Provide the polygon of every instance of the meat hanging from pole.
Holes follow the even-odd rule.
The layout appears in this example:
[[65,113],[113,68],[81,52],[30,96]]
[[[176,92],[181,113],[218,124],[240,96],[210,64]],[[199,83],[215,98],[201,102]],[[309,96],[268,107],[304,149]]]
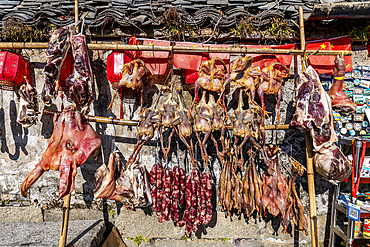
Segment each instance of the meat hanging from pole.
[[99,167],[94,176],[94,198],[98,198],[114,200],[118,201],[124,204],[127,209],[134,209],[137,207],[147,207],[152,205],[152,196],[150,188],[150,176],[144,165],[137,161],[129,166],[125,167],[122,162],[118,152],[115,152],[110,155],[108,166],[104,164]]
[[150,72],[146,67],[145,63],[140,59],[137,59],[123,65],[122,72],[122,76],[120,80],[112,85],[112,86],[114,90],[114,94],[110,103],[108,110],[111,110],[112,106],[113,106],[114,100],[117,94],[122,88],[126,88],[140,91],[141,95],[141,106],[140,113],[144,112],[143,111],[142,106],[143,108],[143,95],[144,83],[146,78],[146,74],[150,73]]
[[72,100],[81,110],[82,114],[86,114],[90,111],[89,107],[94,98],[93,85],[93,75],[88,54],[86,43],[86,37],[81,34],[76,35],[72,35],[70,39],[71,40],[74,63],[72,74],[68,76],[65,83],[69,86],[69,93]]
[[18,92],[21,97],[20,102],[20,107],[17,119],[17,122],[21,124],[24,128],[28,128],[35,124],[37,121],[37,117],[39,113],[39,106],[37,96],[37,92],[35,88],[31,85],[30,81],[26,79],[24,84],[19,88]]
[[92,153],[99,148],[101,144],[101,140],[97,134],[79,111],[76,111],[75,106],[68,106],[59,114],[54,114],[54,130],[49,142],[48,146],[43,155],[40,162],[36,166],[29,174],[22,184],[21,189],[21,194],[25,197],[27,196],[27,192],[34,182],[42,175],[44,171],[50,170],[60,170],[59,189],[59,195],[58,200],[70,193],[74,190],[74,179],[76,175],[78,167],[85,163],[85,162]]
[[41,96],[44,103],[49,106],[52,104],[52,100],[57,96],[61,83],[60,78],[62,70],[62,66],[66,58],[71,46],[70,38],[76,34],[76,24],[72,24],[67,26],[60,28],[54,31],[49,40],[48,47],[46,51],[46,64],[44,68],[43,72],[45,76],[45,82],[43,87]]
[[[295,99],[296,110],[291,122],[291,125],[296,127],[302,130],[306,129],[310,134],[313,140],[314,164],[317,172],[325,179],[333,183],[343,182],[352,173],[352,166],[348,160],[341,151],[334,143],[338,140],[334,130],[332,109],[330,96],[324,91],[318,75],[312,66],[308,66],[305,71],[306,72],[299,71],[297,79],[297,87]],[[300,69],[302,66],[298,66]]]

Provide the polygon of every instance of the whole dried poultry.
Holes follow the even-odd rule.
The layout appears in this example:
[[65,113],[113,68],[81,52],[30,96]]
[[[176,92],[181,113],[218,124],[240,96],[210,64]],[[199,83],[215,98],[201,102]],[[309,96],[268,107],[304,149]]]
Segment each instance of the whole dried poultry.
[[346,65],[343,56],[338,55],[335,60],[334,69],[334,81],[328,93],[330,97],[333,110],[337,111],[344,115],[348,115],[353,113],[356,111],[356,107],[357,105],[344,94],[343,89],[343,85],[345,74]]
[[[263,77],[262,83],[260,83],[257,90],[258,92],[259,97],[261,101],[262,107],[266,114],[266,109],[264,101],[264,94],[275,95],[277,95],[277,112],[275,121],[276,125],[280,120],[280,104],[282,93],[281,89],[283,81],[283,80],[289,76],[288,72],[288,68],[285,65],[278,62],[273,62],[268,66],[262,69],[262,79]],[[278,69],[275,69],[276,66],[282,66],[280,67],[286,71],[282,71]]]
[[231,65],[230,74],[227,78],[224,85],[224,89],[221,95],[222,97],[224,91],[229,83],[233,82],[246,91],[250,90],[251,100],[254,100],[255,96],[256,86],[259,84],[262,72],[260,66],[252,66],[253,57],[247,56],[242,56],[234,60]]
[[[212,129],[213,110],[210,105],[206,103],[206,91],[203,91],[203,94],[201,99],[199,103],[196,107],[196,113],[194,119],[194,123],[193,128],[196,134],[200,147],[202,157],[206,165],[207,163],[208,165],[208,155],[206,151],[205,144],[207,140],[211,133]],[[200,133],[201,131],[204,135],[203,141],[201,140],[199,131]]]
[[[213,94],[210,94],[209,97],[208,106],[212,109],[213,117],[211,120],[212,123],[211,128],[212,132],[211,132],[210,136],[213,141],[216,148],[217,155],[221,162],[222,164],[223,162],[225,150],[224,142],[224,138],[226,127],[226,123],[228,120],[228,116],[227,112],[225,112],[223,107],[218,103],[216,103]],[[213,134],[214,131],[220,131],[220,142],[222,146],[222,151],[221,153],[219,152],[218,143],[214,137]]]
[[[240,90],[239,95],[239,100],[237,110],[236,108],[230,118],[233,122],[233,132],[235,140],[234,145],[236,161],[235,162],[238,167],[239,165],[239,161],[238,156],[241,155],[240,163],[241,167],[244,163],[244,158],[242,152],[242,148],[246,142],[250,139],[251,141],[257,148],[261,153],[264,160],[268,165],[269,161],[265,152],[262,147],[256,141],[261,135],[264,143],[264,133],[263,128],[261,128],[262,117],[260,113],[261,111],[260,107],[253,101],[251,101],[250,108],[245,110],[243,108],[243,92],[244,91]],[[244,139],[238,147],[237,144],[240,137]]]
[[150,189],[149,174],[144,165],[137,161],[129,166],[125,168],[117,152],[110,154],[110,157],[108,167],[104,164],[98,168],[94,176],[95,177],[94,184],[94,194],[95,198],[109,199],[118,201],[124,204],[127,209],[135,209],[135,207],[146,207],[152,205],[152,198]]
[[37,122],[37,116],[39,113],[38,101],[37,96],[37,92],[36,90],[26,78],[26,83],[24,84],[20,87],[18,92],[21,97],[20,100],[19,114],[18,115],[17,122],[21,124],[24,128],[28,128]]
[[[161,120],[159,124],[159,131],[162,150],[165,159],[167,159],[168,154],[170,150],[170,146],[172,137],[175,132],[175,129],[173,124],[176,116],[177,111],[178,112],[179,108],[178,104],[173,100],[173,95],[172,90],[168,93],[168,97],[166,101],[160,106],[158,110],[161,117]],[[162,129],[164,128],[171,128],[172,130],[168,138],[168,147],[164,149],[164,143]]]
[[69,93],[71,98],[77,107],[80,107],[83,114],[87,114],[89,111],[89,107],[94,98],[93,87],[93,75],[91,67],[86,44],[86,40],[85,36],[81,34],[71,36],[70,40],[72,44],[72,52],[74,61],[74,65],[73,70],[71,75],[66,78],[66,83],[69,87]]
[[47,148],[40,161],[23,182],[21,188],[21,193],[25,198],[27,195],[27,191],[36,180],[46,171],[50,169],[60,171],[59,188],[59,195],[58,200],[73,191],[74,187],[74,181],[77,171],[77,167],[82,165],[95,150],[101,146],[101,140],[97,134],[86,120],[81,113],[75,110],[74,106],[68,106],[59,114],[54,114],[54,131],[51,137]]
[[304,214],[304,208],[303,204],[298,196],[294,183],[298,175],[301,176],[306,168],[293,158],[290,156],[290,161],[292,165],[292,173],[288,181],[288,200],[287,211],[284,218],[282,220],[283,229],[282,232],[287,234],[287,229],[290,222],[292,216],[294,223],[299,231],[305,231],[306,235],[308,235],[307,228],[307,220]]
[[42,99],[45,104],[49,106],[52,102],[52,99],[56,97],[60,87],[60,78],[62,66],[65,59],[67,55],[71,45],[70,40],[71,36],[76,34],[76,24],[73,24],[60,28],[54,31],[49,40],[48,47],[46,51],[46,64],[44,68],[43,72],[45,76],[45,83],[42,92]]
[[[186,146],[189,152],[191,160],[193,167],[196,163],[195,156],[194,158],[193,146],[192,137],[191,139],[193,128],[192,130],[192,125],[191,121],[188,116],[188,110],[185,109],[184,104],[179,91],[177,91],[177,95],[179,103],[179,109],[177,110],[175,119],[172,122],[172,126],[177,126],[177,132],[181,140]],[[189,142],[188,143],[187,138],[189,138]]]
[[271,164],[262,176],[263,186],[262,206],[265,212],[268,211],[272,215],[276,217],[280,214],[282,219],[286,217],[285,215],[287,211],[288,195],[289,192],[288,189],[287,179],[285,175],[281,173],[279,165],[278,152],[280,149],[277,147],[273,147],[271,144],[267,149],[267,154],[272,160]]
[[222,211],[227,211],[229,216],[231,210],[235,209],[241,212],[243,205],[243,199],[242,194],[243,188],[243,184],[239,176],[239,173],[236,165],[235,164],[235,159],[234,154],[235,150],[229,147],[230,143],[228,141],[226,144],[226,155],[224,165],[220,174],[218,192],[219,200],[218,205],[220,205]]
[[[216,92],[220,93],[224,87],[224,81],[226,76],[227,70],[225,62],[221,59],[216,57],[210,60],[204,61],[200,64],[198,73],[199,77],[194,84],[194,88],[195,96],[189,111],[189,118],[190,116],[195,102],[199,100],[198,97],[199,89],[202,88],[208,90],[212,92]],[[216,60],[222,63],[223,68],[221,68],[216,65]]]
[[352,172],[352,166],[345,156],[335,144],[337,137],[334,131],[333,122],[333,118],[330,98],[323,88],[320,82],[319,76],[311,66],[307,66],[305,73],[300,72],[298,73],[297,82],[297,88],[295,100],[296,110],[291,122],[291,125],[296,127],[302,130],[305,129],[309,132],[313,140],[314,164],[317,172],[325,179],[331,182],[335,183],[344,181]]
[[137,59],[125,64],[124,65],[122,69],[122,77],[120,81],[112,87],[115,88],[115,91],[109,106],[107,110],[111,110],[114,100],[119,90],[125,87],[131,89],[136,90],[140,90],[141,92],[141,112],[143,111],[142,106],[143,108],[143,98],[144,78],[145,74],[150,71],[146,68],[146,67],[144,62],[140,59]]
[[[143,145],[147,143],[153,138],[155,130],[158,127],[161,120],[161,117],[157,108],[157,105],[159,101],[159,99],[162,93],[163,88],[162,87],[157,97],[153,102],[151,106],[144,111],[142,115],[141,113],[140,119],[138,125],[138,140],[133,152],[128,160],[128,164],[134,163]],[[145,141],[143,143],[141,139],[143,137],[147,137]]]
[[255,210],[258,213],[260,218],[262,217],[262,210],[263,212],[262,203],[263,185],[262,181],[257,172],[255,161],[257,152],[255,152],[252,154],[249,152],[250,157],[248,161],[248,166],[246,170],[242,179],[243,186],[242,195],[242,202],[246,213],[249,218]]
[[[200,102],[196,107],[196,113],[194,117],[194,123],[193,127],[197,137],[200,146],[201,154],[205,164],[208,164],[208,156],[205,145],[210,135],[216,147],[217,154],[221,162],[223,162],[223,157],[225,152],[224,141],[224,137],[226,126],[226,113],[220,105],[216,103],[213,94],[209,94],[209,99],[207,104],[206,99],[206,91],[203,91],[202,97]],[[220,141],[222,146],[222,153],[219,152],[218,144],[212,133],[212,132],[217,130],[221,131]],[[200,132],[204,134],[203,140],[201,141]]]

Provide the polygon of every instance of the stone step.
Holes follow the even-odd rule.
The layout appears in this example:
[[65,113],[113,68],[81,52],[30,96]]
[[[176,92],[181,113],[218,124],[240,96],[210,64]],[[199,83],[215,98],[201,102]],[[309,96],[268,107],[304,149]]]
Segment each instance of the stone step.
[[[58,246],[61,226],[61,221],[51,221],[49,222],[0,222],[0,227],[1,231],[0,238],[0,246]],[[76,247],[80,246],[89,247],[97,247],[101,244],[106,227],[103,220],[80,220],[76,221],[69,221],[66,245]]]

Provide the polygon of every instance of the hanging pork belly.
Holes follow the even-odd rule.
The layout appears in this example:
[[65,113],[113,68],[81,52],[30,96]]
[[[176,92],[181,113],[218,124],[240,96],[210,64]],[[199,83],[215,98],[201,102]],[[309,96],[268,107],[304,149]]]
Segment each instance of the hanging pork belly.
[[[313,140],[314,162],[316,170],[323,178],[331,182],[335,183],[344,181],[352,172],[352,166],[345,156],[335,144],[337,137],[334,131],[333,122],[333,116],[331,102],[329,95],[324,90],[322,86],[318,75],[312,66],[308,66],[304,73],[300,72],[298,73],[296,94],[295,98],[296,110],[292,120],[291,125],[303,130],[308,130]],[[301,68],[300,64],[297,68]]]
[[22,196],[27,197],[27,191],[38,178],[42,175],[44,171],[51,170],[60,170],[59,189],[59,195],[58,200],[70,193],[74,190],[74,181],[77,171],[77,167],[82,165],[95,150],[99,148],[102,142],[98,135],[80,112],[76,110],[74,106],[68,106],[59,114],[54,114],[54,130],[49,142],[48,146],[42,157],[40,162],[36,166],[29,174],[22,184],[21,189]]

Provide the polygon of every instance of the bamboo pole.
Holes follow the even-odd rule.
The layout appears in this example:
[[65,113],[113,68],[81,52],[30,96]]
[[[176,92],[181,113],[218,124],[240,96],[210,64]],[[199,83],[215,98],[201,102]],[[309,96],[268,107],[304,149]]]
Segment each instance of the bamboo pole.
[[[120,125],[129,126],[137,126],[139,122],[138,120],[132,120],[113,118],[102,117],[98,116],[84,115],[87,121],[92,122]],[[265,129],[268,130],[285,130],[291,129],[295,128],[293,127],[289,124],[283,124],[281,125],[265,125]],[[45,109],[42,114],[49,115],[53,115],[56,113],[60,113],[59,111],[49,110],[50,109]],[[232,129],[232,125],[229,125],[225,127],[228,129]]]
[[[75,0],[74,2],[75,16],[75,21],[76,23],[79,19],[78,3],[78,0]],[[78,33],[78,25],[76,28],[76,32]]]
[[[319,247],[318,236],[317,213],[316,203],[315,190],[314,178],[313,161],[313,157],[312,140],[309,132],[306,129],[305,134],[306,154],[307,166],[308,188],[309,195],[310,209],[310,217],[311,235],[312,247]],[[305,50],[305,36],[304,29],[303,8],[299,5],[299,20],[300,30],[301,46],[301,50]],[[304,72],[304,67],[302,69]],[[303,63],[303,58],[302,61]]]
[[71,195],[69,194],[64,197],[63,207],[62,210],[63,211],[61,227],[59,245],[59,247],[64,247],[66,246],[66,242],[68,226],[69,215],[70,203]]
[[[115,43],[89,43],[87,45],[88,49],[93,50],[110,50],[121,51],[125,50],[148,51],[172,51],[175,53],[199,53],[203,52],[210,53],[239,53],[262,54],[272,54],[295,55],[304,55],[304,49],[299,50],[279,49],[267,49],[251,48],[243,46],[219,47],[198,47],[188,46],[190,47],[182,46],[166,46],[144,45],[131,45]],[[39,43],[13,42],[0,42],[0,49],[45,49],[48,47],[48,43],[44,42]],[[318,55],[351,55],[354,53],[352,51],[326,50],[306,50],[308,56],[313,54]]]
[[[63,207],[63,211],[61,227],[59,245],[59,247],[65,247],[66,245],[67,234],[68,230],[69,213],[70,205],[71,195],[69,192],[64,198]],[[75,13],[75,19],[76,23],[79,19],[78,6],[78,0],[76,0],[74,1]],[[78,27],[76,27],[76,31],[78,32]]]

